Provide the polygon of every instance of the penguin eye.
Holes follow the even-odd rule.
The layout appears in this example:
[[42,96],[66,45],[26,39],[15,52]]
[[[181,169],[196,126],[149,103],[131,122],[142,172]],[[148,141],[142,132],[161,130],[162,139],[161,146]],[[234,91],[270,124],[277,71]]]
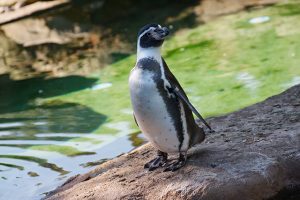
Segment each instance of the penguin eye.
[[147,36],[150,36],[152,34],[149,32],[147,32]]

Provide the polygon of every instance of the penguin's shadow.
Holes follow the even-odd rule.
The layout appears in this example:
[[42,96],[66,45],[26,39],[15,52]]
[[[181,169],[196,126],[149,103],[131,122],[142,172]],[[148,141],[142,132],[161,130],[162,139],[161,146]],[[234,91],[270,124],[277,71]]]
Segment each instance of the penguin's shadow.
[[[186,165],[191,165],[205,167],[214,167],[215,165],[215,163],[211,161],[211,156],[216,153],[217,150],[215,148],[211,147],[193,147],[187,154],[187,161]],[[178,155],[176,154],[169,154],[168,160],[167,162],[168,164],[174,162],[178,159]]]

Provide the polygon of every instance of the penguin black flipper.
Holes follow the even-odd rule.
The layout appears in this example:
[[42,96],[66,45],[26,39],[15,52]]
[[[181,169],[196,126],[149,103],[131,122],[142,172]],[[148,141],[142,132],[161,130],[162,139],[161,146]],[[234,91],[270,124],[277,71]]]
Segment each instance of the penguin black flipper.
[[184,102],[185,102],[195,115],[205,124],[210,131],[213,131],[211,127],[210,126],[201,115],[193,105],[189,102],[188,98],[186,98],[182,92],[182,90],[178,89],[180,88],[171,84],[171,86],[173,89],[175,94]]
[[133,117],[135,122],[138,127],[140,126],[138,124],[135,116],[133,112]]
[[214,132],[214,131],[201,115],[194,106],[190,102],[186,94],[180,84],[176,78],[169,69],[164,59],[162,57],[164,68],[167,73],[165,73],[167,77],[167,78],[170,82],[171,87],[174,93],[178,96],[181,101],[185,103],[194,114],[205,124],[210,131]]

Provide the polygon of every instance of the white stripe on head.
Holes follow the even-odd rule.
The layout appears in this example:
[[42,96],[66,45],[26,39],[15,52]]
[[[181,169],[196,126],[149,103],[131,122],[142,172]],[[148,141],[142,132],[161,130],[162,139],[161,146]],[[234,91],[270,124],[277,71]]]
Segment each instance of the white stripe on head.
[[140,41],[141,37],[143,37],[147,32],[151,30],[155,30],[155,28],[154,27],[150,27],[141,34],[140,35],[138,38],[137,47],[137,61],[143,58],[151,58],[155,59],[158,63],[162,64],[161,58],[160,49],[159,47],[154,47],[144,48],[140,46]]
[[[150,27],[144,31],[139,35],[137,44],[137,48],[141,47],[140,46],[140,41],[141,37],[143,37],[147,32],[151,30],[155,30],[157,28],[151,27]],[[158,24],[158,27],[161,28],[162,28],[161,25]]]
[[148,31],[156,29],[154,27],[150,27],[147,29],[143,32],[142,32],[138,38],[138,42],[137,46],[139,49],[140,44],[139,46],[141,37],[143,37]]

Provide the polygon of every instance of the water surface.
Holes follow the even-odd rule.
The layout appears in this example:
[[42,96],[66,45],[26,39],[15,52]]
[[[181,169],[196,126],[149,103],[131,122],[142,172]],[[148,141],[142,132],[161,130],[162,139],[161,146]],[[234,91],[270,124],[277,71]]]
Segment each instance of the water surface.
[[[39,98],[53,96],[83,89],[87,87],[91,87],[96,80],[79,77],[69,77],[45,80],[44,78],[38,78],[21,81],[15,81],[11,80],[6,76],[0,76],[0,106],[0,184],[0,199],[40,199],[43,195],[65,181],[69,177],[79,173],[83,173],[108,159],[129,151],[137,145],[140,145],[143,140],[139,139],[126,121],[113,124],[106,121],[108,116],[95,112],[90,108],[83,105],[56,100],[45,103],[39,103]],[[109,133],[105,134],[96,134],[92,131],[101,127],[104,122],[107,127],[115,130],[113,134]]]

